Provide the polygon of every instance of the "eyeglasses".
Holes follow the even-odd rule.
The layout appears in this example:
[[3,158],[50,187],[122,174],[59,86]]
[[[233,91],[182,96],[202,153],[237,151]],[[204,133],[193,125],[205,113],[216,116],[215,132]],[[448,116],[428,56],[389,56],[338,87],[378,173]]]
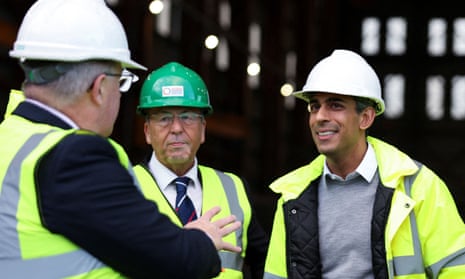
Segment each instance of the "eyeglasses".
[[120,84],[119,91],[123,93],[129,91],[131,85],[139,80],[139,77],[133,73],[132,73],[126,69],[123,69],[121,74],[111,73],[104,73],[105,75],[112,76],[120,77]]
[[205,117],[201,114],[193,112],[184,112],[177,114],[175,114],[167,112],[162,112],[158,113],[149,114],[148,119],[153,121],[156,125],[161,127],[164,128],[169,126],[173,123],[175,118],[178,118],[183,125],[185,126],[189,126],[193,125],[197,123]]

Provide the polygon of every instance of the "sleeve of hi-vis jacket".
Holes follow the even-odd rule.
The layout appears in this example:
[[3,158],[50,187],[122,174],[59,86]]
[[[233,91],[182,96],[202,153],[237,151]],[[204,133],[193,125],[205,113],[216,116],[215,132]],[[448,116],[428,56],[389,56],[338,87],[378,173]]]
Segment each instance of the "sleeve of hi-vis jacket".
[[461,217],[458,212],[456,205],[452,196],[444,182],[428,168],[424,166],[414,183],[412,189],[412,196],[417,202],[417,206],[415,206],[416,219],[420,238],[424,264],[428,274],[433,278],[447,279],[454,278],[465,278],[465,226]]

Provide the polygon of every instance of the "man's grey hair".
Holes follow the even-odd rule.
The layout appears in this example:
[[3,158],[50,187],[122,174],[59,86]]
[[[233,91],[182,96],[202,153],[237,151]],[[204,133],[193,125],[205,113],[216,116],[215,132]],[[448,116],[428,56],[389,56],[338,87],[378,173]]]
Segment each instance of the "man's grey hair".
[[23,89],[27,97],[28,95],[28,85],[38,85],[42,87],[46,87],[49,94],[52,94],[55,99],[61,103],[71,103],[76,100],[77,97],[89,90],[97,76],[103,73],[108,72],[115,73],[118,65],[118,62],[108,61],[83,61],[85,62],[59,63],[46,63],[32,70],[42,69],[51,67],[54,68],[63,67],[67,69],[51,81],[39,82],[29,81],[27,77],[28,73],[26,71],[26,80],[23,85]]

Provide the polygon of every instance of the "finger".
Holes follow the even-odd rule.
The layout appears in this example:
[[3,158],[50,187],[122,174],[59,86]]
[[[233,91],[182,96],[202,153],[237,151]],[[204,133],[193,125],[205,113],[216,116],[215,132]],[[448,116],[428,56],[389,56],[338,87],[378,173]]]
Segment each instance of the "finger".
[[221,211],[221,208],[218,206],[214,206],[203,214],[202,214],[200,218],[202,219],[206,219],[210,222],[211,219]]
[[230,234],[231,233],[237,230],[241,227],[241,222],[237,221],[235,222],[230,224],[230,225],[222,227],[220,230],[220,235],[223,237]]
[[217,226],[217,227],[221,228],[227,225],[236,221],[236,217],[233,215],[229,215],[229,216],[216,220],[213,222],[211,222]]
[[226,250],[231,252],[235,252],[237,253],[242,251],[241,247],[237,246],[235,246],[227,242],[223,242],[222,245],[222,250]]

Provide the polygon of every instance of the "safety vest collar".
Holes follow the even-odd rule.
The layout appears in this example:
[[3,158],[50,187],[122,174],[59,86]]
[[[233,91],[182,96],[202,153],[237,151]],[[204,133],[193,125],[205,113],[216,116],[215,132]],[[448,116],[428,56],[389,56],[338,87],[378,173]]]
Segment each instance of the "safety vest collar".
[[[378,168],[380,175],[380,180],[385,187],[394,188],[398,187],[403,177],[413,175],[419,168],[412,159],[395,147],[380,140],[372,137],[367,137],[367,141],[373,146],[378,164]],[[285,202],[286,201],[297,198],[308,186],[311,182],[318,178],[323,172],[325,157],[324,155],[320,155],[309,164],[295,170],[277,179],[270,185],[270,189],[276,193],[281,194]],[[396,153],[396,157],[391,155]]]
[[281,177],[276,180],[269,186],[271,190],[278,194],[282,194],[284,201],[292,200],[296,198],[307,188],[310,183],[319,177],[322,173],[325,160],[325,155],[320,155],[314,160],[309,164],[299,168]]
[[[381,183],[386,187],[392,188],[396,188],[400,183],[404,176],[409,176],[418,171],[418,167],[412,159],[406,154],[401,151],[395,147],[380,140],[372,137],[367,137],[367,141],[372,145],[375,152]],[[396,154],[396,157],[391,155]]]

